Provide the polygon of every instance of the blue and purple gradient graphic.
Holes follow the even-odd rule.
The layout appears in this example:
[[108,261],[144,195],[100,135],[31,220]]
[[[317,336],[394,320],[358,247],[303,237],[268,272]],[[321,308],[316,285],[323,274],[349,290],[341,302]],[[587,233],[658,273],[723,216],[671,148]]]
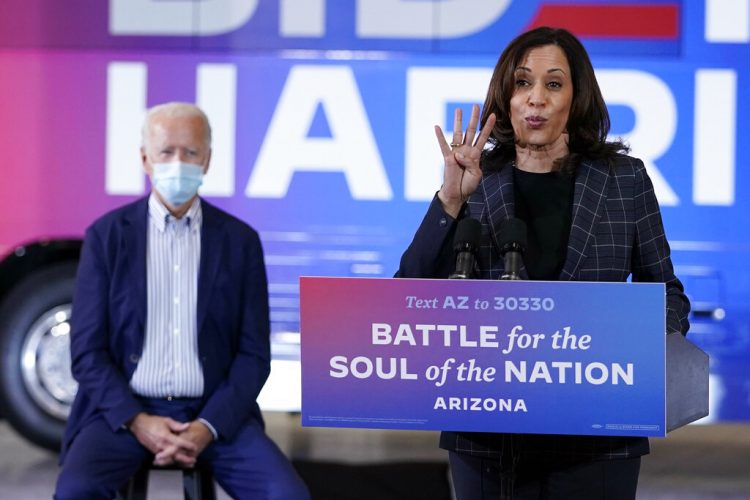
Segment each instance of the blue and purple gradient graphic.
[[[365,3],[376,9],[364,20],[387,29],[394,19],[377,0],[315,2],[263,0],[3,0],[0,21],[0,173],[0,262],[21,245],[58,238],[80,238],[88,224],[101,214],[145,194],[148,186],[118,194],[106,188],[111,145],[129,132],[137,133],[144,107],[170,100],[194,101],[211,110],[217,142],[213,172],[220,170],[223,155],[231,187],[205,197],[259,229],[263,241],[270,284],[273,332],[294,337],[299,330],[299,275],[390,277],[441,180],[441,160],[431,127],[438,123],[450,134],[453,109],[483,102],[489,76],[503,46],[526,28],[554,21],[578,34],[592,57],[612,119],[611,136],[622,136],[645,163],[655,182],[675,266],[693,305],[689,338],[712,356],[712,419],[743,420],[750,419],[750,376],[746,367],[750,351],[750,224],[750,169],[740,147],[750,130],[748,79],[750,75],[750,20],[734,11],[750,9],[750,0],[689,2],[682,0],[514,0],[462,35],[444,36],[436,32],[373,35],[358,19]],[[188,5],[190,26],[202,27],[212,5],[254,6],[239,23],[214,34],[117,34],[110,24],[113,5],[145,5],[174,9]],[[266,166],[272,177],[283,168],[296,168],[280,194],[249,194],[246,187],[262,168],[261,151],[274,145],[276,153],[314,150],[330,144],[328,154],[302,154],[293,161],[276,154]],[[356,193],[349,179],[377,166],[390,187],[390,195],[366,198]],[[453,1],[400,1],[400,5],[430,10],[435,31]],[[121,171],[140,172],[137,139],[119,155]],[[143,72],[141,79],[121,78],[126,66]],[[177,16],[161,16],[162,31],[172,29]],[[269,135],[272,124],[280,123],[281,135]],[[343,93],[354,97],[337,109]],[[362,184],[367,188],[378,185],[365,176]],[[462,23],[478,22],[472,11]],[[339,84],[329,99],[323,91]],[[137,107],[129,103],[132,97],[144,99]],[[302,133],[285,135],[295,125]],[[150,20],[141,13],[138,24]]]

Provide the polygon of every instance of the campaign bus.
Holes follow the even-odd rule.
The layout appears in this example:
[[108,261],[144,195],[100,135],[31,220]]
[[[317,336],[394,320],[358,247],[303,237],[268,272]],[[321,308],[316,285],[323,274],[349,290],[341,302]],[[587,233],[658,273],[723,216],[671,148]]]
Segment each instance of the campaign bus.
[[250,223],[260,232],[268,271],[272,327],[272,375],[259,400],[265,410],[298,411],[300,403],[299,334],[299,276],[390,277],[398,267],[398,262],[442,180],[442,160],[432,127],[439,123],[450,137],[454,109],[482,103],[496,58],[511,39],[528,28],[544,25],[566,27],[580,37],[591,55],[612,120],[612,137],[622,137],[647,167],[659,200],[676,270],[692,302],[690,339],[711,356],[711,421],[750,419],[750,267],[746,262],[750,245],[750,168],[739,152],[750,136],[750,0],[584,0],[425,0],[4,0],[0,25],[0,208],[0,413],[22,435],[41,446],[56,448],[77,386],[70,373],[69,339],[72,289],[84,231],[91,222],[107,211],[146,195],[150,188],[139,159],[140,129],[147,107],[167,101],[193,101],[206,111],[213,127],[213,158],[200,193],[209,201]]

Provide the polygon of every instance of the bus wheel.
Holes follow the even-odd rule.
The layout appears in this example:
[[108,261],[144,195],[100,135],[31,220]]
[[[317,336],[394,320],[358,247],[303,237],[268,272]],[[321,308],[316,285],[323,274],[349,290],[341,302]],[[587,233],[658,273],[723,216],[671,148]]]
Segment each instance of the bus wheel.
[[53,450],[59,450],[64,427],[77,387],[70,370],[70,317],[76,267],[75,263],[62,263],[44,268],[31,274],[14,287],[0,306],[0,403],[5,417],[14,428],[27,439],[40,446]]

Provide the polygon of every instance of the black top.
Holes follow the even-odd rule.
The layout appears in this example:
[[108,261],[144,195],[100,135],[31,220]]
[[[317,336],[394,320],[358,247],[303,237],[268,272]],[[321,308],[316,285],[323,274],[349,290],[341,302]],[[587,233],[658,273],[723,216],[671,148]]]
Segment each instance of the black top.
[[574,180],[572,176],[558,172],[540,173],[528,172],[513,168],[515,215],[527,224],[527,247],[523,259],[529,278],[533,280],[557,280],[565,262],[572,217],[572,204]]

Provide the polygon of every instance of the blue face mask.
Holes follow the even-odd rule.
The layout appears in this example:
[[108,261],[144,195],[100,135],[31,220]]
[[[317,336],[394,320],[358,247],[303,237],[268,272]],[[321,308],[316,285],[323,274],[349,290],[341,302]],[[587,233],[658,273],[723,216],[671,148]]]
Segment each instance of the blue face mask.
[[159,163],[153,164],[152,184],[162,197],[170,204],[175,207],[182,205],[193,197],[202,183],[203,177],[203,168],[198,165],[176,161],[171,163]]

